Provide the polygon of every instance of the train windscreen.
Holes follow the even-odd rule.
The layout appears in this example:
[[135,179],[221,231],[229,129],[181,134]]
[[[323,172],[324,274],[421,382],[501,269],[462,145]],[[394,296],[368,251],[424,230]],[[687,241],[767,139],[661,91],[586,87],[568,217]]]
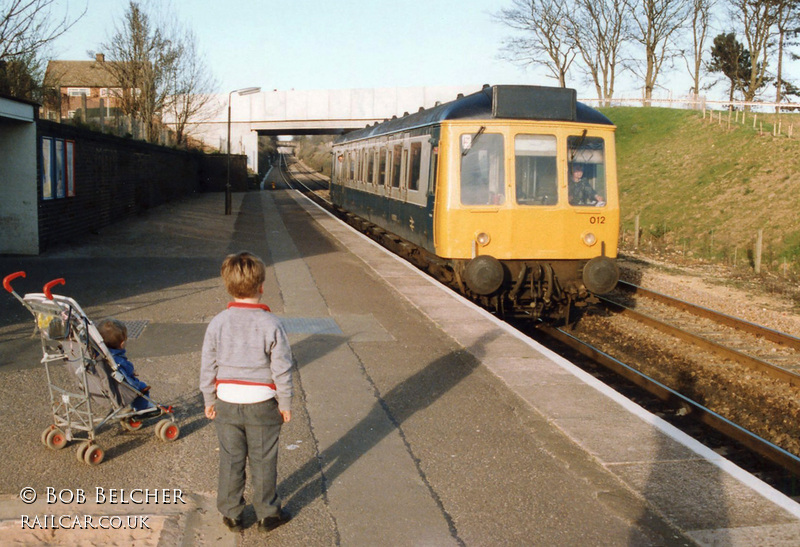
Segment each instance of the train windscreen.
[[465,133],[460,135],[461,153],[461,204],[466,205],[501,205],[505,203],[505,189],[504,151],[503,134],[486,134],[484,126],[476,133]]
[[553,135],[518,134],[515,138],[515,158],[516,200],[519,205],[554,205],[558,202],[557,177],[557,138]]
[[569,181],[568,188],[569,204],[575,206],[605,206],[607,192],[606,187],[605,144],[603,137],[587,137],[585,131],[581,136],[568,136],[568,171]]

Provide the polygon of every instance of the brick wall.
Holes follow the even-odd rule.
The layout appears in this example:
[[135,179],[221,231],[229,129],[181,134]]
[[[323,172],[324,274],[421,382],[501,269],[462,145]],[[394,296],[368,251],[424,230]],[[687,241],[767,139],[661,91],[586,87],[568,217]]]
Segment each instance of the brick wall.
[[[40,250],[78,238],[115,222],[166,202],[198,192],[224,189],[226,172],[220,165],[227,166],[227,158],[223,155],[209,156],[199,153],[176,150],[129,139],[116,137],[68,125],[39,120],[37,124],[39,210],[38,214]],[[74,141],[74,174],[75,196],[43,200],[41,144],[43,136]],[[232,163],[232,183],[233,189],[246,188],[246,168],[243,176],[234,166],[246,162],[245,156],[235,156]]]

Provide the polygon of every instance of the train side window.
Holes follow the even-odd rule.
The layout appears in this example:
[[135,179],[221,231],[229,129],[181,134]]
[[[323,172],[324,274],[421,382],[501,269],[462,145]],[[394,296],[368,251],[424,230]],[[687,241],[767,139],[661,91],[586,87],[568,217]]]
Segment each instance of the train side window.
[[515,158],[516,200],[519,205],[553,205],[557,203],[558,199],[556,150],[557,152],[557,138],[552,135],[540,135],[520,134],[515,137]]
[[461,203],[465,205],[502,205],[505,201],[505,183],[503,134],[486,134],[483,126],[478,132],[460,134],[461,166],[460,180],[461,198]]
[[421,159],[421,142],[412,142],[410,148],[410,173],[408,185],[409,190],[419,191]]
[[367,173],[366,182],[370,184],[375,184],[374,175],[374,153],[371,149],[367,151],[368,156],[367,163]]
[[570,205],[599,207],[605,205],[607,196],[605,154],[604,138],[598,137],[587,137],[585,133],[579,136],[569,136],[567,141],[568,151],[568,196]]
[[403,145],[395,145],[393,149],[392,165],[391,184],[392,188],[400,188],[401,174],[402,146]]
[[355,179],[355,171],[356,159],[354,151],[350,151],[348,155],[349,163],[348,176],[348,180],[353,183]]
[[387,158],[387,149],[382,147],[380,150],[379,158],[379,162],[378,185],[385,185],[386,176]]

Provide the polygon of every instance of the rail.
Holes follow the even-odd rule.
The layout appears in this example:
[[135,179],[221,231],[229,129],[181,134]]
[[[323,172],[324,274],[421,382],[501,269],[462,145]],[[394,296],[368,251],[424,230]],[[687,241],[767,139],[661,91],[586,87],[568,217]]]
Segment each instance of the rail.
[[562,329],[546,325],[540,325],[539,331],[580,353],[600,365],[623,377],[632,383],[664,401],[682,403],[690,407],[697,420],[746,447],[753,452],[789,471],[796,476],[800,476],[800,458],[763,438],[723,417],[699,403],[643,373],[635,368],[620,361],[576,337]]

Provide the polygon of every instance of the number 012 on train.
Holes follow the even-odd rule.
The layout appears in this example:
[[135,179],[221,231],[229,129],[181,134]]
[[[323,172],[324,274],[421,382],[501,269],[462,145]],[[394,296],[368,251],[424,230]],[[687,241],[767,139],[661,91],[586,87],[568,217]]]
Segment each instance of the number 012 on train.
[[333,144],[331,200],[375,238],[390,243],[410,260],[466,296],[505,317],[557,318],[596,295],[612,291],[620,277],[616,263],[619,221],[614,132],[616,127],[600,112],[578,102],[573,89],[526,86],[487,86],[474,94],[343,135]]

